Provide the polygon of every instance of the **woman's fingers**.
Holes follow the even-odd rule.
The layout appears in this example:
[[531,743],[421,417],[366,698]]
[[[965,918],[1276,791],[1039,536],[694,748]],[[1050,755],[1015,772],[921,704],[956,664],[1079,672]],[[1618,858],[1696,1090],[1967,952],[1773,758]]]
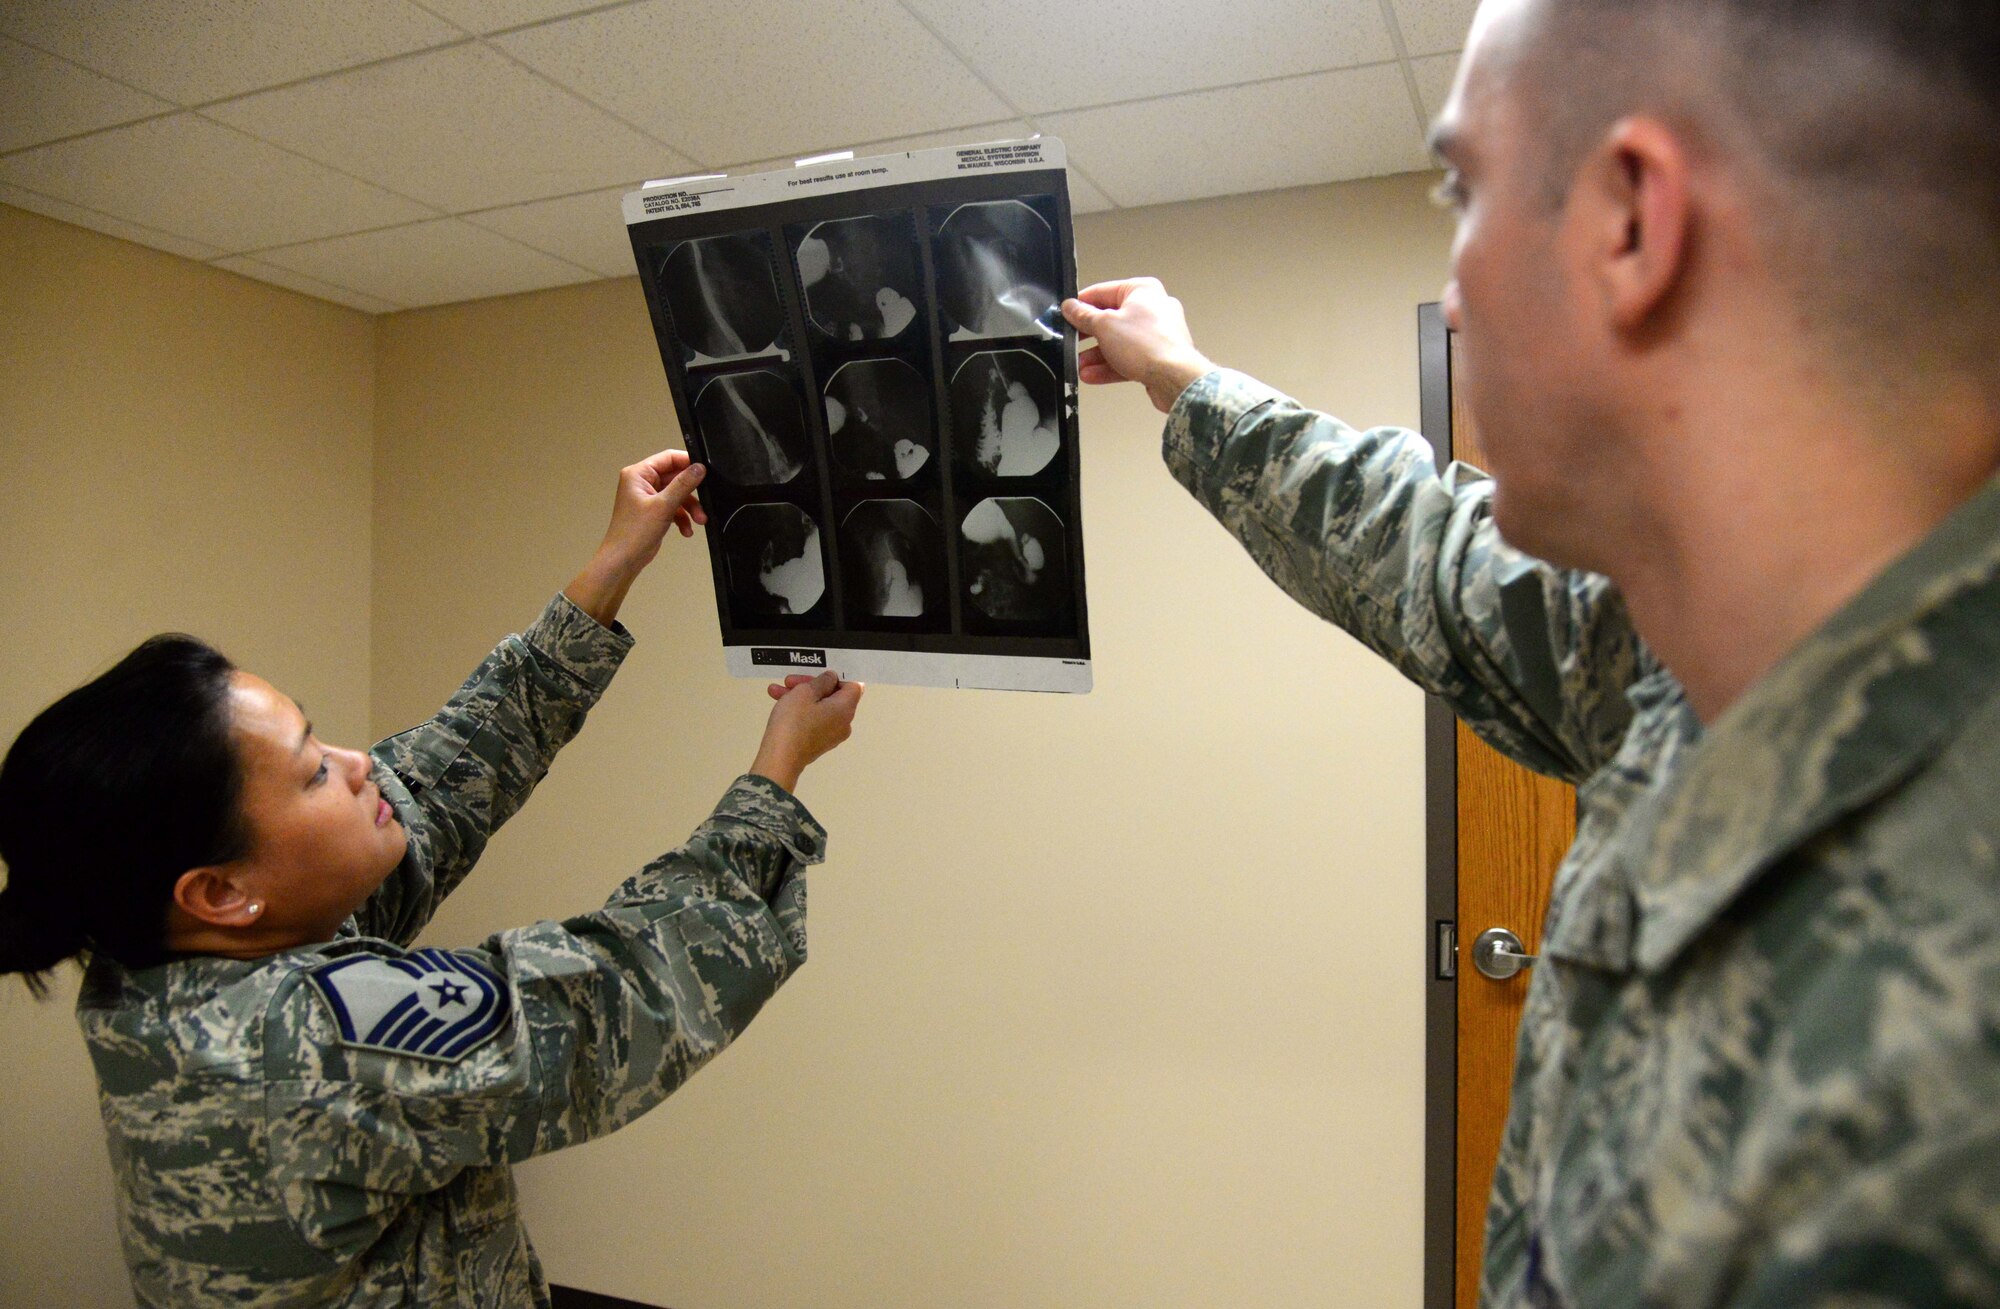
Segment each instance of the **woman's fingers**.
[[658,490],[664,487],[689,466],[691,459],[688,453],[681,449],[665,449],[640,462],[635,468],[646,477],[652,489]]
[[[659,499],[663,501],[662,510],[669,520],[680,525],[684,536],[692,536],[692,522],[706,522],[706,517],[694,495],[706,472],[705,466],[698,464],[685,464],[666,484],[659,494]],[[671,452],[681,454],[685,458],[684,452]]]

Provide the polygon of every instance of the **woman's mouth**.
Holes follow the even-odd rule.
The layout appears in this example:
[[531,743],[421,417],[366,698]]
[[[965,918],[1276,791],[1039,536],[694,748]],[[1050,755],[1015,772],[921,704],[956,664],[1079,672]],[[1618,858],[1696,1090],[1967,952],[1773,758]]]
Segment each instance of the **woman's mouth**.
[[379,828],[386,826],[393,820],[394,813],[392,807],[386,800],[378,797],[378,808],[375,818],[375,826]]

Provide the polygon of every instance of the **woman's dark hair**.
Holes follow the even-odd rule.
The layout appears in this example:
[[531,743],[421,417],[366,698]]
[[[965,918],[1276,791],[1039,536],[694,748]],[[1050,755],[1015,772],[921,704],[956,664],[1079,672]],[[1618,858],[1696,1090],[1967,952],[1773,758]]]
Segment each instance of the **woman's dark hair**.
[[230,861],[247,853],[248,835],[238,810],[243,780],[232,740],[228,696],[233,665],[220,652],[190,636],[163,633],[142,643],[109,671],[50,705],[19,734],[0,766],[0,859],[7,867],[7,884],[0,892],[0,974],[19,972],[37,997],[46,995],[48,971],[79,953],[101,953],[131,968],[162,962],[167,914],[175,881],[189,869]]

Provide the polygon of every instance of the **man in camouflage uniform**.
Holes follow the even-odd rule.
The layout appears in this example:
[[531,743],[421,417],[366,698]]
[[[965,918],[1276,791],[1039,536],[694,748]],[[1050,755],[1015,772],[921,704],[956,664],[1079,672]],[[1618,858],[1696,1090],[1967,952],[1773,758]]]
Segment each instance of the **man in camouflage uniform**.
[[[1065,312],[1096,344],[1080,361],[1085,382],[1139,380],[1165,411],[1168,468],[1291,596],[1361,639],[1516,760],[1580,786],[1578,838],[1558,871],[1521,1027],[1510,1115],[1488,1213],[1482,1303],[1491,1306],[2000,1306],[2000,477],[2000,328],[1990,302],[1999,287],[2000,14],[1990,4],[1790,5],[1769,0],[1488,0],[1438,133],[1462,216],[1446,310],[1471,362],[1467,385],[1498,480],[1461,465],[1437,475],[1428,445],[1408,431],[1351,429],[1195,352],[1178,304],[1149,278],[1088,288]],[[1862,273],[1822,260],[1777,201],[1809,206],[1837,254],[1861,231],[1885,243]],[[1908,167],[1930,185],[1922,241],[1864,186]],[[1859,294],[1896,333],[1862,337],[1798,311]],[[1776,145],[1741,126],[1736,78],[1755,81]],[[1820,195],[1816,166],[1860,169],[1849,198]],[[1857,382],[1824,364],[1859,342],[1872,352]],[[1938,259],[1974,281],[1987,303],[1945,292]],[[1806,163],[1816,135],[1854,153]],[[1904,422],[1887,437],[1877,406],[1887,395]],[[1754,78],[1737,66],[1736,39],[1759,56]],[[1813,109],[1805,128],[1787,119],[1789,96]],[[1858,74],[1829,95],[1826,68]]]
[[[598,912],[498,933],[474,949],[410,949],[412,942],[581,726],[633,642],[612,619],[630,577],[602,586],[580,578],[521,635],[504,639],[431,722],[375,746],[368,777],[408,834],[407,852],[333,940],[246,959],[186,953],[158,967],[130,970],[102,955],[92,959],[77,1010],[97,1072],[116,1181],[122,1242],[140,1301],[149,1305],[547,1306],[549,1287],[519,1219],[511,1163],[613,1131],[660,1102],[736,1036],[806,956],[806,867],[822,860],[826,834],[783,785],[755,772],[737,779],[689,841],[627,879]],[[620,510],[637,468],[660,482],[687,462],[676,452],[626,471]],[[796,771],[759,755],[759,768],[796,783]],[[832,698],[835,677],[793,690]]]

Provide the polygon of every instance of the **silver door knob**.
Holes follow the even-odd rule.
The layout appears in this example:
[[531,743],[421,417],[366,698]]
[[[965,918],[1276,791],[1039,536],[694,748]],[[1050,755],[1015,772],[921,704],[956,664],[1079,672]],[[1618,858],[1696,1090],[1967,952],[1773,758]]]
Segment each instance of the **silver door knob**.
[[1503,928],[1491,928],[1481,933],[1473,943],[1472,958],[1475,968],[1482,974],[1490,979],[1503,981],[1511,978],[1536,961],[1538,956],[1524,952],[1522,941],[1512,932]]

